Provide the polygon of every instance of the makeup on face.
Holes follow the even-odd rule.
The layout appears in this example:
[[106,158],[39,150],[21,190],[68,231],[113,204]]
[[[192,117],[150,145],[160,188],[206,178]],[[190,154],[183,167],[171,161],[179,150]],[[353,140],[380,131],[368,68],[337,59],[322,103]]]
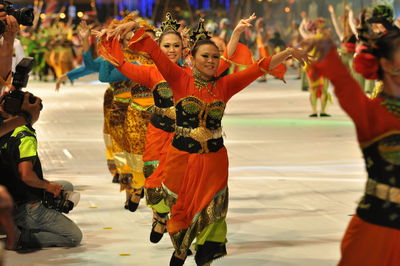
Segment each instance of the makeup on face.
[[172,34],[167,34],[161,38],[160,46],[161,50],[166,54],[169,59],[175,63],[182,57],[182,42],[180,38],[175,34],[170,33]]
[[213,78],[215,75],[217,71],[219,64],[220,54],[218,50],[214,45],[208,44],[204,44],[199,47],[195,55],[194,60],[194,64],[196,68],[204,79],[208,80]]

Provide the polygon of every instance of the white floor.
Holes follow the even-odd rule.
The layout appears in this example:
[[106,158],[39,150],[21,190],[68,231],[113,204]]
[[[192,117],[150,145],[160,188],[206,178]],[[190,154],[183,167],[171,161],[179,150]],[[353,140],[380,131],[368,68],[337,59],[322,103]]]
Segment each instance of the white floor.
[[[230,198],[228,218],[228,255],[212,265],[247,266],[260,266],[264,265],[281,266],[294,265],[313,266],[336,265],[340,255],[340,240],[363,189],[365,177],[363,162],[356,140],[352,124],[335,102],[329,108],[332,118],[309,118],[308,92],[300,92],[299,81],[289,78],[288,85],[274,79],[266,83],[254,83],[230,101],[224,119],[225,141],[230,157]],[[69,215],[82,229],[84,236],[81,246],[69,249],[55,248],[24,255],[6,251],[6,266],[33,265],[167,265],[173,250],[167,234],[159,244],[151,244],[149,240],[151,212],[143,203],[135,214],[123,209],[124,194],[119,192],[118,185],[112,184],[105,162],[102,134],[102,99],[106,85],[79,81],[74,86],[66,85],[58,93],[53,90],[53,84],[31,81],[28,89],[43,98],[44,108],[40,121],[36,124],[41,158],[46,178],[53,180],[62,179],[70,180],[81,193],[81,202]],[[185,265],[195,265],[193,257],[189,257]]]

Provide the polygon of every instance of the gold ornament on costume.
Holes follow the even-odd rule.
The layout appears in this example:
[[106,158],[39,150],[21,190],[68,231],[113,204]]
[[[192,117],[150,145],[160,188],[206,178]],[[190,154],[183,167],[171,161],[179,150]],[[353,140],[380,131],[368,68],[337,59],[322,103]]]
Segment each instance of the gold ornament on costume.
[[204,19],[202,18],[200,18],[198,26],[195,32],[194,30],[190,37],[193,42],[195,43],[200,40],[210,39],[211,37],[205,29],[204,24]]
[[163,23],[162,21],[161,30],[163,32],[167,30],[172,30],[176,32],[178,32],[179,27],[180,29],[180,24],[174,19],[173,19],[171,14],[168,11],[166,14],[166,19]]

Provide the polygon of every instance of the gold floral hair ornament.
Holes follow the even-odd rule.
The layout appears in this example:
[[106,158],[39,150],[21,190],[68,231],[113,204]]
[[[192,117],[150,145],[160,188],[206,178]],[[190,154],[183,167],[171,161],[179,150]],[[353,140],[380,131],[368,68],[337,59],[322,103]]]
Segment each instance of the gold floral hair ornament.
[[193,31],[193,32],[190,37],[193,43],[195,43],[200,40],[211,39],[211,37],[205,29],[204,24],[204,19],[202,18],[200,18],[196,31]]

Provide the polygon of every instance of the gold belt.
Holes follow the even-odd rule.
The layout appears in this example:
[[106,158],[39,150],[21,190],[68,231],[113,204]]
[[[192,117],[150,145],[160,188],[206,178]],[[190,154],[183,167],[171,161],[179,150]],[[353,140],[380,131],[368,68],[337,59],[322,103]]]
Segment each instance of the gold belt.
[[371,195],[383,200],[388,201],[395,203],[400,204],[400,188],[390,186],[386,184],[380,183],[374,180],[369,178],[367,181],[366,190],[365,194],[366,193],[367,195]]
[[175,120],[176,118],[175,108],[176,107],[172,106],[168,108],[162,108],[155,106],[154,107],[153,112],[156,114],[168,117],[169,118]]
[[221,127],[215,130],[211,130],[204,127],[190,128],[185,128],[180,126],[176,126],[176,135],[179,136],[185,137],[189,137],[201,143],[203,143],[209,140],[213,139],[217,139],[222,137],[222,129]]

